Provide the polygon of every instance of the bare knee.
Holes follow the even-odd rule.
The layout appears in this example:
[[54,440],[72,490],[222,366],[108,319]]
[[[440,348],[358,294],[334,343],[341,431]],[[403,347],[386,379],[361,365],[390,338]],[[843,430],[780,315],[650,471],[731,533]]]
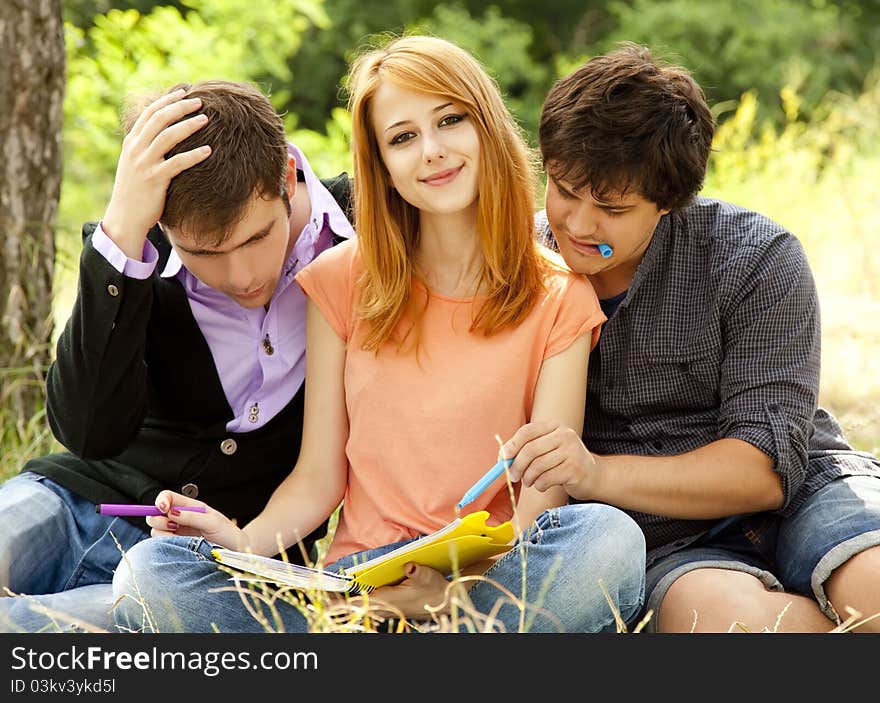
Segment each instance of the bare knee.
[[756,610],[765,610],[764,606],[759,606],[760,600],[769,592],[758,578],[748,573],[728,569],[710,568],[700,568],[688,572],[673,582],[662,601],[658,615],[658,629],[662,632],[713,632],[744,631],[737,624],[755,622]]
[[880,595],[876,586],[880,572],[880,546],[875,546],[853,556],[834,571],[825,583],[826,595],[847,628],[859,632],[880,632]]

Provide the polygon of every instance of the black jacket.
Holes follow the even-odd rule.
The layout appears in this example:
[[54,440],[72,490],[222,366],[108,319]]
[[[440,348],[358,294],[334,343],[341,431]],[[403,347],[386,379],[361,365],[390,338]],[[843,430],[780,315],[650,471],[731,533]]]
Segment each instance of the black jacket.
[[[245,433],[230,433],[224,428],[233,417],[207,344],[191,312],[184,289],[176,278],[160,277],[172,249],[157,227],[148,234],[159,253],[159,262],[152,276],[145,280],[129,278],[115,270],[90,244],[95,222],[84,226],[77,300],[58,342],[56,357],[47,374],[48,416],[54,435],[70,451],[33,459],[23,468],[46,476],[77,494],[96,503],[130,502],[151,504],[160,490],[169,489],[196,496],[244,526],[262,510],[275,488],[295,466],[301,442],[304,391],[302,387],[281,412],[262,428]],[[348,176],[323,181],[345,211],[350,216]],[[307,539],[307,546],[325,533],[325,526]],[[142,517],[131,521],[146,530]]]

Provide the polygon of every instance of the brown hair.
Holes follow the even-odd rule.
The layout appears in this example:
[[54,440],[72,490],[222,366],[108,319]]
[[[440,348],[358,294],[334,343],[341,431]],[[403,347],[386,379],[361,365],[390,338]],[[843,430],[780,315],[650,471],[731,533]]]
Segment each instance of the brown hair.
[[[212,147],[211,157],[183,171],[171,180],[160,222],[163,226],[178,230],[202,245],[218,246],[227,239],[232,228],[244,216],[255,193],[266,199],[281,197],[289,211],[286,183],[288,156],[286,137],[282,120],[263,93],[251,84],[216,80],[191,84],[183,83],[170,87],[163,95],[183,87],[186,91],[185,98],[197,97],[202,99],[202,108],[182,118],[187,119],[199,114],[208,115],[207,124],[175,146],[166,154],[167,158],[206,144]],[[141,98],[136,106],[128,109],[125,120],[126,132],[130,130],[137,117],[152,99]]]
[[634,191],[662,209],[674,211],[686,206],[702,187],[714,132],[714,121],[701,88],[684,68],[664,64],[653,57],[647,48],[625,42],[618,50],[594,58],[554,85],[544,103],[539,129],[540,150],[549,176],[565,181],[577,190],[589,188],[596,197]]
[[[475,126],[480,142],[477,227],[483,258],[478,288],[486,299],[475,313],[471,329],[490,335],[507,326],[517,324],[530,312],[542,288],[543,260],[535,241],[533,214],[536,158],[527,146],[521,130],[505,106],[496,83],[472,55],[449,41],[427,36],[403,36],[359,56],[350,67],[349,82],[355,192],[354,202],[359,251],[365,270],[360,282],[359,313],[369,328],[363,347],[374,351],[396,336],[395,330],[410,305],[414,253],[418,243],[419,211],[396,193],[383,162],[371,119],[371,100],[383,80],[412,91],[445,97],[463,106]],[[402,347],[410,328],[398,342]],[[417,349],[418,332],[414,336]]]

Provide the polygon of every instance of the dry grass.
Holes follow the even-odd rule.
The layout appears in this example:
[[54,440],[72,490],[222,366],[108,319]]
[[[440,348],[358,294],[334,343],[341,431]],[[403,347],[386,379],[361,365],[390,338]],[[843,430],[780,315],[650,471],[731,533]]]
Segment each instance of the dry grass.
[[[499,617],[501,607],[513,605],[519,614],[516,632],[529,632],[537,616],[555,624],[557,632],[565,632],[563,625],[554,614],[542,608],[542,603],[556,576],[557,569],[552,567],[543,575],[542,584],[532,602],[527,603],[525,598],[529,543],[525,538],[514,547],[519,557],[522,576],[520,595],[483,575],[463,575],[456,569],[449,580],[442,601],[432,606],[426,606],[424,618],[412,619],[392,605],[370,594],[354,596],[315,590],[303,591],[254,579],[247,574],[225,566],[217,566],[230,576],[230,585],[214,592],[236,592],[243,607],[266,633],[285,632],[279,607],[293,607],[306,619],[309,632],[320,633],[430,632],[435,633],[504,633],[509,631]],[[490,583],[501,594],[489,613],[480,612],[468,596],[469,589],[480,581]],[[340,514],[338,508],[331,518],[327,537],[316,544],[316,559],[312,562],[300,544],[300,548],[308,565],[321,569]],[[598,584],[612,613],[619,633],[626,632],[626,625],[601,579]],[[134,597],[143,609],[143,627],[153,631],[158,631],[149,607],[136,585]],[[522,524],[515,509],[512,520],[515,534],[522,534],[528,526]],[[514,488],[507,473],[508,496],[515,503]],[[286,561],[286,553],[282,547],[280,554]]]
[[[498,617],[501,607],[512,604],[520,611],[520,617],[516,632],[528,632],[533,618],[539,615],[556,624],[558,633],[566,631],[555,616],[534,603],[530,604],[499,584],[483,576],[454,575],[448,583],[443,601],[425,609],[425,617],[420,619],[409,618],[393,606],[369,595],[355,596],[313,590],[304,591],[259,580],[220,564],[216,567],[230,575],[229,586],[212,589],[212,593],[232,592],[238,595],[243,611],[248,613],[265,633],[282,633],[286,631],[280,610],[289,607],[295,608],[305,619],[310,633],[504,633],[509,632]],[[133,581],[133,593],[121,596],[111,608],[116,608],[125,598],[134,601],[141,613],[140,622],[128,631],[162,633],[148,595],[142,592],[135,577]],[[67,631],[71,625],[84,632],[108,632],[76,617],[33,603],[31,607],[49,618],[51,622],[46,631]],[[489,613],[481,613],[472,603],[468,595],[469,587],[480,581],[490,582],[502,594]],[[627,628],[603,582],[599,579],[598,584],[602,591],[619,633],[627,633]],[[528,541],[519,551],[525,572]],[[122,561],[130,567],[127,554],[116,541]],[[633,631],[640,632],[650,617],[649,613]],[[550,589],[555,571],[545,577],[546,588]],[[213,625],[216,632],[224,631],[221,623]],[[7,596],[19,596],[7,590]]]

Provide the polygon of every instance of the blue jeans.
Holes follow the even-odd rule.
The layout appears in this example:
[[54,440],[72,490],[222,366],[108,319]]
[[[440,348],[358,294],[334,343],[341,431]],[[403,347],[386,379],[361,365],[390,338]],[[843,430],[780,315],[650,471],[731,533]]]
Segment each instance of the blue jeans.
[[706,535],[682,549],[648,564],[645,609],[653,609],[654,615],[645,629],[655,631],[659,607],[672,583],[689,571],[700,568],[717,568],[734,570],[752,574],[771,590],[795,593],[814,598],[825,615],[839,625],[840,619],[825,594],[824,584],[834,570],[859,553],[880,543],[880,478],[873,476],[853,476],[834,480],[813,494],[795,514],[787,519],[772,513],[759,513],[732,517],[720,522]]
[[[28,597],[0,597],[0,632],[50,632],[70,629],[70,622],[65,615],[103,629],[111,628],[112,582],[114,570],[121,557],[120,548],[114,543],[114,536],[125,551],[150,534],[121,519],[96,514],[94,504],[74,494],[47,478],[31,472],[25,472],[6,481],[0,488],[0,583],[16,594],[29,594]],[[38,609],[41,605],[59,614],[48,615]]]
[[[624,620],[629,620],[640,610],[644,592],[644,535],[632,519],[615,508],[600,504],[577,504],[549,510],[540,515],[512,551],[499,558],[467,595],[470,603],[461,620],[474,612],[495,617],[495,632],[594,632],[615,630],[614,608]],[[279,598],[270,604],[236,592],[227,572],[220,570],[210,555],[211,545],[201,538],[176,537],[146,540],[135,546],[120,564],[114,579],[114,598],[122,598],[113,612],[117,625],[123,630],[161,632],[314,632],[303,612],[308,612],[305,600],[299,607]],[[335,572],[398,547],[399,543],[347,556],[326,568]],[[517,603],[528,603],[522,623]],[[612,603],[606,600],[599,582],[605,585]],[[508,590],[515,600],[506,596],[501,588]],[[243,605],[246,599],[253,612]]]

